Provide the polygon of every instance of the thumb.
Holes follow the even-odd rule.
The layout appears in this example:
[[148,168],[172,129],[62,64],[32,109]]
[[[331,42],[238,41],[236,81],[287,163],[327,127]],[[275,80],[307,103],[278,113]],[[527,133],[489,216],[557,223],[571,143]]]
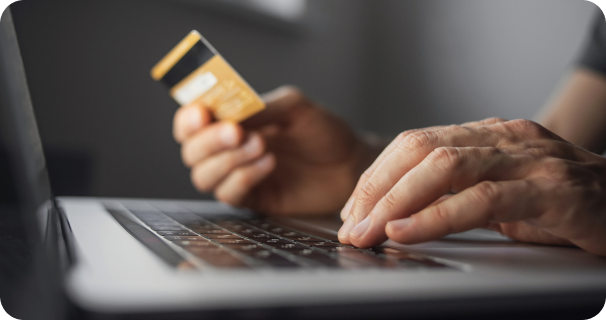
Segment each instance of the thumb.
[[285,123],[291,120],[294,114],[302,108],[307,108],[311,105],[303,93],[297,88],[293,86],[282,86],[261,96],[266,104],[266,108],[262,111],[241,123],[242,125],[249,128],[261,127],[270,124],[274,124]]

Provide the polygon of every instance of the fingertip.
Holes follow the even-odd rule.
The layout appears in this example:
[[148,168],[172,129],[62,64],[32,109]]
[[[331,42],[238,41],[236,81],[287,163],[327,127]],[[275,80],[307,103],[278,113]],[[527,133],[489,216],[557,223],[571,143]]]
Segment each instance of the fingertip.
[[251,160],[253,160],[263,155],[265,149],[265,145],[263,140],[260,134],[253,132],[247,135],[249,136],[245,140],[241,148],[243,152],[244,158]]
[[356,198],[352,195],[346,203],[340,213],[341,220],[344,221],[349,217],[352,206],[355,199]]
[[355,225],[352,218],[348,217],[345,221],[344,223],[339,230],[338,234],[338,238],[341,243],[346,244],[351,244],[350,240],[349,239],[349,235],[351,231],[354,227]]
[[388,239],[384,233],[384,227],[381,222],[374,219],[369,215],[365,218],[354,227],[349,234],[349,239],[351,243],[357,247],[366,248],[381,244]]
[[385,227],[385,232],[388,238],[397,242],[401,243],[405,243],[409,242],[410,228],[412,222],[413,217],[409,217],[404,219],[394,220],[388,222]]
[[242,143],[244,136],[244,131],[242,127],[236,123],[229,121],[225,121],[220,129],[219,134],[219,138],[224,146],[236,146]]
[[200,129],[212,121],[211,117],[208,111],[203,106],[193,104],[179,108],[175,114],[173,122],[173,135],[176,141],[180,143],[189,137],[193,133]]

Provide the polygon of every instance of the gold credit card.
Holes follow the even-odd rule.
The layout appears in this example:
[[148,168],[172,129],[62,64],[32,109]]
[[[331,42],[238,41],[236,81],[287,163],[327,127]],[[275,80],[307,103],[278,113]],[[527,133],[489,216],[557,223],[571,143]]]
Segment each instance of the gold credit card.
[[196,102],[201,103],[211,110],[216,119],[238,122],[242,121],[264,109],[265,105],[259,96],[203,37],[197,31],[193,30],[159,62],[152,68],[151,73],[153,79],[162,82],[170,88],[170,94],[181,106]]

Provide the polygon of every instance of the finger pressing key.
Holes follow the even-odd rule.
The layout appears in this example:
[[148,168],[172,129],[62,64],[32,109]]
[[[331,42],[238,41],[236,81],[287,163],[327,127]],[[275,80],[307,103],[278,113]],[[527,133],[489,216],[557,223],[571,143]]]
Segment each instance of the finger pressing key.
[[[406,131],[401,134],[388,145],[379,156],[360,178],[356,186],[354,191],[342,210],[340,214],[342,220],[345,221],[348,217],[352,208],[356,196],[359,191],[365,184],[385,158],[401,143],[404,138],[413,133],[423,131],[432,131],[446,128],[446,126],[435,126],[422,129],[415,129]],[[499,118],[489,118],[484,120],[465,123],[460,126],[475,128],[483,126],[490,125],[497,123],[505,122],[506,120]]]
[[530,157],[524,156],[513,157],[495,148],[485,147],[480,148],[470,147],[461,148],[443,147],[435,150],[418,165],[401,178],[398,182],[374,207],[363,223],[359,223],[351,232],[349,236],[350,242],[357,246],[369,247],[386,241],[385,225],[390,221],[407,217],[423,209],[436,201],[449,192],[459,192],[478,183],[487,180],[495,181],[520,177],[527,167],[526,165]]

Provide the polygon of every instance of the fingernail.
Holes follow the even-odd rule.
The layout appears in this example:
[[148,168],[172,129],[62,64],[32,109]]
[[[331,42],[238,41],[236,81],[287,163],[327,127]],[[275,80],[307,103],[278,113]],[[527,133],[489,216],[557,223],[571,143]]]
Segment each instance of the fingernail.
[[347,219],[351,210],[353,203],[355,198],[353,197],[349,199],[343,208],[340,214],[340,216],[343,221]]
[[184,120],[191,131],[198,129],[201,127],[201,116],[200,111],[198,108],[194,107],[188,107],[183,111],[182,116],[185,120]]
[[243,150],[246,156],[253,156],[259,153],[261,146],[260,138],[256,135],[252,135],[247,142],[243,147]]
[[350,233],[350,237],[358,238],[364,234],[368,228],[371,222],[371,217],[367,216],[364,220],[357,225]]
[[409,225],[411,224],[412,220],[411,218],[404,218],[406,219],[395,220],[388,222],[388,225],[395,231],[399,231],[408,228]]
[[238,136],[237,138],[237,133],[235,128],[233,125],[229,124],[230,125],[226,125],[221,129],[220,134],[220,138],[224,144],[224,145],[228,146],[232,146],[237,144]]
[[354,225],[353,218],[352,220],[350,216],[344,223],[341,227],[338,233],[338,237],[340,240],[344,240],[348,239],[349,234]]

